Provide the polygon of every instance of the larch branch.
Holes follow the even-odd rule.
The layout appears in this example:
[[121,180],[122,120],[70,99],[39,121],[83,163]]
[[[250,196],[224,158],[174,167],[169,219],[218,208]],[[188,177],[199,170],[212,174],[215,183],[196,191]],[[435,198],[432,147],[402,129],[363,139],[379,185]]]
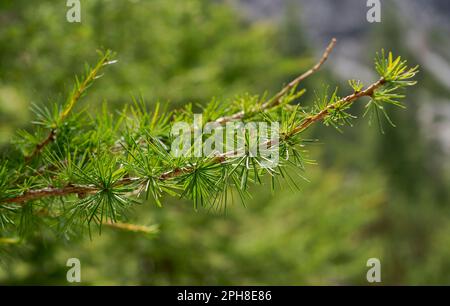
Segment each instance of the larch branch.
[[[380,78],[379,80],[372,84],[362,91],[357,91],[329,105],[319,112],[313,115],[306,117],[302,123],[283,136],[285,140],[305,130],[313,124],[322,120],[329,115],[330,111],[340,106],[351,104],[360,98],[372,96],[375,90],[387,83],[384,78]],[[4,204],[13,203],[22,203],[47,197],[60,196],[66,196],[76,194],[80,195],[93,194],[102,190],[94,185],[75,185],[69,184],[68,186],[60,188],[46,188],[26,191],[21,195],[0,201]],[[195,170],[191,167],[181,167],[164,172],[157,178],[162,181],[172,179]],[[212,157],[212,162],[219,163],[225,162],[229,157],[236,156],[237,151],[231,151]],[[127,185],[135,183],[139,183],[145,179],[142,178],[126,177],[116,182],[115,186],[122,185]],[[278,140],[275,142],[270,140],[264,144],[269,146],[277,144]],[[320,67],[320,62],[317,67]]]

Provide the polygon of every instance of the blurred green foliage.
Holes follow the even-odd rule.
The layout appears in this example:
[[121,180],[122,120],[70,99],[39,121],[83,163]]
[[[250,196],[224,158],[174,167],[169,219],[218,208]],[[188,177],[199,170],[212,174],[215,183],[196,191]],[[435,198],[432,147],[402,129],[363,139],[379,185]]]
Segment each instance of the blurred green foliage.
[[282,77],[287,73],[293,74],[306,67],[310,61],[282,59],[273,42],[276,32],[267,24],[250,24],[240,20],[235,13],[223,4],[206,1],[185,1],[175,2],[159,0],[151,1],[87,1],[82,3],[82,24],[66,22],[67,7],[64,2],[57,4],[50,0],[42,0],[31,5],[28,1],[5,0],[0,3],[0,106],[0,116],[9,118],[7,122],[2,121],[0,129],[5,129],[9,121],[13,120],[18,123],[27,123],[26,115],[16,118],[18,113],[23,113],[24,104],[31,102],[41,104],[47,101],[59,101],[70,88],[74,74],[82,72],[84,63],[96,61],[96,49],[108,48],[117,52],[120,65],[108,73],[102,81],[102,86],[96,87],[89,93],[90,105],[95,108],[105,99],[111,104],[122,105],[132,100],[130,95],[141,95],[152,101],[160,99],[178,105],[188,102],[205,102],[215,96],[226,98],[248,91],[278,89]]
[[[51,233],[35,239],[31,245],[1,244],[0,284],[66,284],[66,260],[71,257],[81,258],[83,284],[331,284],[366,284],[367,260],[374,256],[381,260],[383,284],[450,284],[450,235],[448,176],[436,163],[441,156],[429,148],[419,131],[417,117],[420,94],[412,94],[406,102],[409,110],[392,114],[398,128],[385,127],[385,136],[361,122],[343,134],[321,127],[315,128],[310,135],[328,145],[317,144],[310,147],[311,155],[318,158],[318,166],[308,166],[308,181],[301,182],[302,191],[294,191],[286,187],[272,195],[268,188],[252,188],[253,198],[245,209],[238,202],[229,206],[226,215],[205,211],[194,212],[190,203],[167,199],[162,209],[148,202],[135,211],[132,219],[144,225],[160,224],[160,233],[154,237],[105,229],[101,237],[60,241]],[[0,143],[8,143],[17,127],[25,127],[31,119],[27,109],[31,102],[42,104],[49,100],[63,100],[75,73],[81,72],[83,63],[96,57],[95,50],[104,47],[117,51],[119,61],[90,92],[83,104],[95,109],[104,100],[108,100],[112,108],[129,102],[132,94],[141,94],[148,102],[169,100],[176,106],[188,102],[205,102],[216,96],[226,99],[239,93],[276,90],[292,76],[308,68],[312,60],[292,16],[280,27],[271,21],[248,23],[230,6],[218,1],[184,1],[160,0],[148,1],[102,0],[82,1],[82,24],[68,24],[65,19],[66,8],[63,2],[41,0],[36,4],[21,0],[0,2]],[[383,24],[382,30],[373,32],[374,43],[368,45],[367,55],[382,48],[390,49],[407,57],[408,53],[399,43],[399,24]],[[328,73],[315,74],[311,84],[318,88],[333,79]],[[422,72],[420,84],[432,84],[426,74]],[[419,85],[417,92],[428,89]]]

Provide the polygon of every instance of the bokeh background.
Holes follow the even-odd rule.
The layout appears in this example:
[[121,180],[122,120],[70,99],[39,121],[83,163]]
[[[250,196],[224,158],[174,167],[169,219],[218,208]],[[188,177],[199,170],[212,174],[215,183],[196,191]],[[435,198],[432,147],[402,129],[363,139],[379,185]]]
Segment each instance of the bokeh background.
[[[75,74],[81,73],[85,62],[95,62],[97,48],[111,48],[118,53],[119,63],[108,69],[104,78],[93,87],[82,103],[94,112],[106,99],[111,110],[130,102],[133,95],[142,95],[148,103],[171,101],[171,108],[190,102],[207,103],[213,97],[226,100],[243,93],[275,93],[282,85],[311,66],[318,58],[331,37],[338,38],[338,45],[324,68],[303,84],[308,90],[304,104],[326,85],[340,85],[344,93],[346,80],[355,78],[370,81],[375,78],[372,62],[376,51],[386,48],[422,66],[418,85],[408,91],[407,110],[394,110],[391,114],[398,127],[384,126],[385,135],[365,120],[356,120],[354,128],[344,128],[343,133],[318,125],[307,133],[321,141],[307,149],[318,164],[309,166],[299,192],[285,187],[273,194],[265,186],[252,188],[253,197],[245,208],[239,203],[230,203],[225,214],[204,210],[194,211],[191,202],[166,198],[162,209],[148,202],[134,210],[130,218],[137,223],[160,226],[160,234],[149,236],[104,229],[102,235],[65,241],[49,233],[0,253],[0,284],[66,284],[66,260],[71,257],[80,258],[82,266],[82,284],[230,285],[366,284],[367,260],[375,256],[381,260],[382,284],[450,284],[450,52],[450,5],[449,1],[382,0],[382,23],[366,22],[366,1],[298,0],[185,1],[167,0],[82,0],[82,24],[67,23],[65,1],[41,0],[0,0],[0,151],[7,155],[18,128],[30,128],[30,105],[61,101],[70,88]],[[355,107],[355,114],[363,111],[362,104]]]

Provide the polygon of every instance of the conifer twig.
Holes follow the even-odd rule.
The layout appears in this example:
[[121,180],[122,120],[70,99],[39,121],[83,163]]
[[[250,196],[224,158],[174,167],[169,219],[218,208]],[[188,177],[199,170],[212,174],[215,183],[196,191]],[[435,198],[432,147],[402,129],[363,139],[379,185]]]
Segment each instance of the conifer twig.
[[343,105],[349,105],[355,101],[359,98],[364,97],[369,97],[373,95],[374,91],[385,83],[385,79],[382,77],[376,82],[371,85],[362,91],[358,91],[339,100],[334,103],[329,105],[321,111],[313,116],[307,117],[305,121],[300,125],[291,131],[287,136],[291,136],[297,134],[302,131],[309,127],[313,123],[321,120],[328,115],[331,110],[336,109],[336,107]]
[[[337,41],[336,38],[332,38],[326,49],[322,55],[320,59],[313,67],[296,78],[289,83],[273,97],[261,105],[258,111],[263,111],[270,108],[277,106],[281,101],[283,96],[285,96],[290,90],[296,86],[301,82],[313,74],[318,71],[328,58],[335,46]],[[222,125],[228,122],[242,119],[245,115],[244,110],[229,116],[225,116],[217,119],[214,121]]]
[[20,243],[20,239],[18,238],[12,238],[4,237],[0,237],[0,245],[11,245],[18,244]]
[[[58,122],[61,123],[65,120],[72,110],[73,108],[83,95],[90,86],[96,79],[100,77],[99,74],[100,70],[105,66],[114,63],[114,61],[109,60],[112,55],[111,51],[107,50],[95,67],[90,70],[84,79],[80,84],[77,79],[76,85],[74,89],[69,96],[68,100],[64,109],[59,115]],[[31,154],[25,156],[25,162],[28,163],[36,156],[49,144],[55,141],[58,130],[58,126],[54,126],[50,131],[47,137],[42,141],[36,145]]]
[[148,226],[132,224],[128,223],[118,222],[114,222],[110,220],[108,220],[108,221],[104,223],[104,225],[114,229],[138,233],[149,234],[156,234],[160,231],[158,225],[154,225]]

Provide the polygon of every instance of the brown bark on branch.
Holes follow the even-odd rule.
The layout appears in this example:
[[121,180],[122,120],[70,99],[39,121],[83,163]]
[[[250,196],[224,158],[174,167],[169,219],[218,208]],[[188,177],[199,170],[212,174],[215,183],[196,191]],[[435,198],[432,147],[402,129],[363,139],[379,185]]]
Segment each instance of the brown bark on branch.
[[[51,188],[51,187],[35,190],[30,190],[19,196],[7,199],[2,201],[3,204],[14,203],[22,203],[47,197],[58,196],[66,196],[74,194],[82,195],[91,194],[101,191],[99,188],[91,185],[70,185],[60,188]],[[385,80],[381,77],[379,80],[363,90],[356,92],[341,99],[332,104],[328,105],[325,109],[316,114],[306,118],[300,125],[295,128],[288,134],[283,136],[285,139],[289,138],[303,131],[316,122],[323,120],[329,113],[332,110],[343,104],[350,104],[363,97],[368,97],[372,96],[375,90],[385,84]],[[174,178],[194,170],[193,168],[187,167],[182,168],[178,168],[165,172],[159,176],[159,180],[166,180]],[[225,162],[230,156],[234,156],[240,152],[233,151],[218,155],[212,159],[213,162],[220,163]],[[127,177],[118,181],[115,185],[128,185],[140,181],[140,178],[133,178]],[[269,141],[264,145],[270,146],[276,144],[275,142]]]

